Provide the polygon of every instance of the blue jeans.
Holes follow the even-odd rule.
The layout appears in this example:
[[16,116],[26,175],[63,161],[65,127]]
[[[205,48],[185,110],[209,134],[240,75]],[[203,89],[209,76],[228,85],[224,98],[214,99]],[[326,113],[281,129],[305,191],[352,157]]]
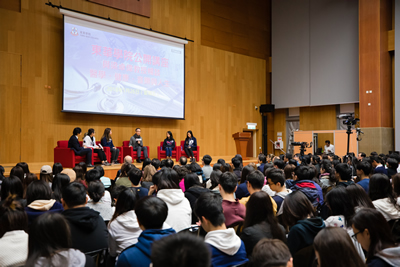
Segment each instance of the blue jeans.
[[166,154],[167,157],[172,157],[172,152],[173,148],[171,147],[167,147],[165,148]]

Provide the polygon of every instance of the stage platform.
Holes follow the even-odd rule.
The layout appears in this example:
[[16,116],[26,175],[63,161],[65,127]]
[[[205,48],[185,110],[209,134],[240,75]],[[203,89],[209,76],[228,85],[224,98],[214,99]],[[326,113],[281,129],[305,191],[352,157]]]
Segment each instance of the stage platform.
[[[39,162],[29,163],[28,161],[30,172],[34,173],[39,177],[40,170],[43,165],[50,165],[52,168],[53,162]],[[105,176],[114,179],[118,170],[120,169],[122,164],[118,164],[118,165],[107,166],[103,166],[103,168],[105,172]],[[8,177],[11,170],[17,163],[1,163],[0,165],[4,167],[5,171],[4,175]],[[218,159],[224,159],[226,162],[231,163],[231,159],[235,156],[234,155],[232,156],[212,156],[213,161],[212,159],[211,165],[212,165],[218,161]],[[243,165],[245,166],[252,162],[257,163],[257,158],[249,158],[245,160],[243,160]],[[136,163],[136,161],[133,163],[137,168],[141,169],[142,167],[142,163]],[[202,163],[201,161],[197,163],[201,165],[202,167]],[[175,160],[174,161],[174,165],[177,164]],[[91,169],[93,168],[87,168],[89,169],[87,170]]]

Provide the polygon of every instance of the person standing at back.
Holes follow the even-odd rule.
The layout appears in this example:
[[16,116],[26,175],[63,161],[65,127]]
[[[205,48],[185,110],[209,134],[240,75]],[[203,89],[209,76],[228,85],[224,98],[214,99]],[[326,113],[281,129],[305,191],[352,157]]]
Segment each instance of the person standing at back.
[[80,135],[82,131],[81,128],[77,127],[73,129],[73,134],[70,138],[68,142],[68,147],[75,152],[76,155],[82,156],[86,155],[86,159],[87,167],[93,167],[92,162],[92,149],[88,148],[81,147],[78,140],[79,140],[79,135]]
[[142,162],[141,159],[140,160],[142,150],[143,150],[144,158],[148,158],[148,154],[147,147],[144,147],[143,145],[143,141],[141,135],[141,130],[140,128],[136,128],[135,130],[135,134],[130,138],[129,147],[133,147],[133,151],[137,151],[137,162],[140,163]]
[[334,144],[333,146],[330,142],[330,140],[326,140],[325,142],[324,151],[325,154],[335,153],[335,151]]
[[191,158],[191,162],[195,161],[194,155],[193,151],[197,151],[197,141],[193,134],[191,130],[190,129],[187,133],[187,136],[184,143],[184,150],[187,156]]

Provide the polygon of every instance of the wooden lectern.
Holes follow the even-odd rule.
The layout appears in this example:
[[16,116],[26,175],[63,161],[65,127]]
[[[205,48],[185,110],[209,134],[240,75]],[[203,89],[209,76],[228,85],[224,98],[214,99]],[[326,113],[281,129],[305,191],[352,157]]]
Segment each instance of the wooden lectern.
[[247,146],[248,142],[251,138],[251,133],[249,132],[238,132],[232,135],[233,139],[234,138],[236,146],[237,152],[237,154],[243,155],[242,156],[243,159],[248,159],[247,156]]

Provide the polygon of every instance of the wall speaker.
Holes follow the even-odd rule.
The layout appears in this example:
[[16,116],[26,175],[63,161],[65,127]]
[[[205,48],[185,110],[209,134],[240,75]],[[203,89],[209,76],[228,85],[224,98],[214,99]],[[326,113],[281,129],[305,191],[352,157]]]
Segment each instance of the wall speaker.
[[276,105],[270,104],[263,104],[265,105],[260,105],[260,113],[265,113],[274,112],[275,106]]

